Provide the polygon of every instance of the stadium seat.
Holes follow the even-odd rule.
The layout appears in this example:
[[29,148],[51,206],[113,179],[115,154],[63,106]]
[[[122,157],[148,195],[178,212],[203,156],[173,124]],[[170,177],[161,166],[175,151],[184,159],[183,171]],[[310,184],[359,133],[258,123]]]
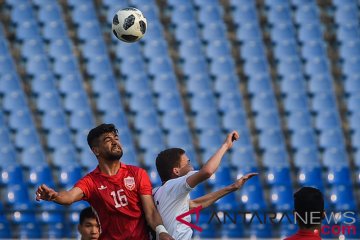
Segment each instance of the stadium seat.
[[324,187],[322,179],[323,179],[322,175],[322,171],[320,167],[316,166],[307,166],[303,165],[305,166],[300,167],[297,176],[297,180],[300,186],[312,186],[317,188],[321,190],[323,190]]
[[22,151],[20,160],[22,165],[25,167],[29,167],[30,168],[34,166],[46,165],[46,157],[44,152],[41,146],[36,144],[32,143],[33,144],[28,146]]
[[270,185],[276,186],[279,185],[291,184],[290,169],[287,167],[281,167],[280,164],[279,165],[275,165],[270,167],[269,168],[267,171],[266,182]]
[[273,186],[271,189],[271,197],[270,195],[271,200],[270,200],[272,204],[277,211],[290,211],[294,209],[293,203],[292,186],[285,183],[285,185],[281,185]]
[[279,146],[272,147],[268,149],[263,153],[263,157],[262,161],[264,166],[270,169],[277,167],[284,168],[289,167],[289,159],[287,154],[284,148],[285,147]]
[[309,147],[311,148],[298,149],[295,154],[294,159],[294,163],[296,167],[300,167],[311,166],[319,167],[320,165],[320,160],[318,152],[316,148],[314,147]]
[[327,182],[332,185],[351,185],[352,181],[351,180],[351,176],[349,168],[344,166],[329,166],[329,169],[327,175]]

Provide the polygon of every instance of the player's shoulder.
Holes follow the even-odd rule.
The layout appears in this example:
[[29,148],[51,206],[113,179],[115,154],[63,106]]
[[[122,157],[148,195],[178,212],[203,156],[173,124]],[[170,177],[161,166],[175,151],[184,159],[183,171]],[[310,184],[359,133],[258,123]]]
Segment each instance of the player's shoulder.
[[146,173],[145,169],[142,168],[137,166],[131,165],[126,165],[127,170],[132,173],[136,175],[139,175],[146,174]]

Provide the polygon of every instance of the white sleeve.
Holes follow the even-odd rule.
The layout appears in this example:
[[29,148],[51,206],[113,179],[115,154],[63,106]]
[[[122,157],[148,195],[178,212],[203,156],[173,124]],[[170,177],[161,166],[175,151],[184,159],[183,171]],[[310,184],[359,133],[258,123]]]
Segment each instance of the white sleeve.
[[177,196],[189,193],[189,192],[194,189],[190,187],[187,182],[187,178],[197,172],[198,171],[190,171],[187,175],[173,179],[170,180],[165,183],[165,187],[168,192]]

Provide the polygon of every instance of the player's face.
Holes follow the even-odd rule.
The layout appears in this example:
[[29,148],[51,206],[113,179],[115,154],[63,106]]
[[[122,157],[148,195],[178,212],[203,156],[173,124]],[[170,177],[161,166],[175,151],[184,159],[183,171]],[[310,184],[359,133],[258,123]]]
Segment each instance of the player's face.
[[183,154],[180,159],[179,174],[179,176],[183,176],[187,174],[188,173],[193,170],[193,167],[190,160],[186,154]]
[[82,224],[78,226],[79,233],[81,234],[81,240],[96,240],[98,239],[100,234],[99,227],[99,226],[95,218],[88,218],[87,220],[86,218]]
[[120,143],[119,138],[117,134],[110,132],[112,133],[107,133],[103,134],[100,138],[99,149],[99,153],[100,157],[102,157],[108,160],[118,160],[122,157],[123,153],[122,147]]

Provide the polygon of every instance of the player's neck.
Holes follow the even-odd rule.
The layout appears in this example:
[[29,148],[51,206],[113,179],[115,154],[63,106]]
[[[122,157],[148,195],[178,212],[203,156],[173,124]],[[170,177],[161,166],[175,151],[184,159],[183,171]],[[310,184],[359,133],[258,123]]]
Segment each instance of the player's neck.
[[121,165],[120,161],[110,161],[112,162],[106,161],[99,161],[99,167],[101,172],[103,173],[111,176],[116,175]]

